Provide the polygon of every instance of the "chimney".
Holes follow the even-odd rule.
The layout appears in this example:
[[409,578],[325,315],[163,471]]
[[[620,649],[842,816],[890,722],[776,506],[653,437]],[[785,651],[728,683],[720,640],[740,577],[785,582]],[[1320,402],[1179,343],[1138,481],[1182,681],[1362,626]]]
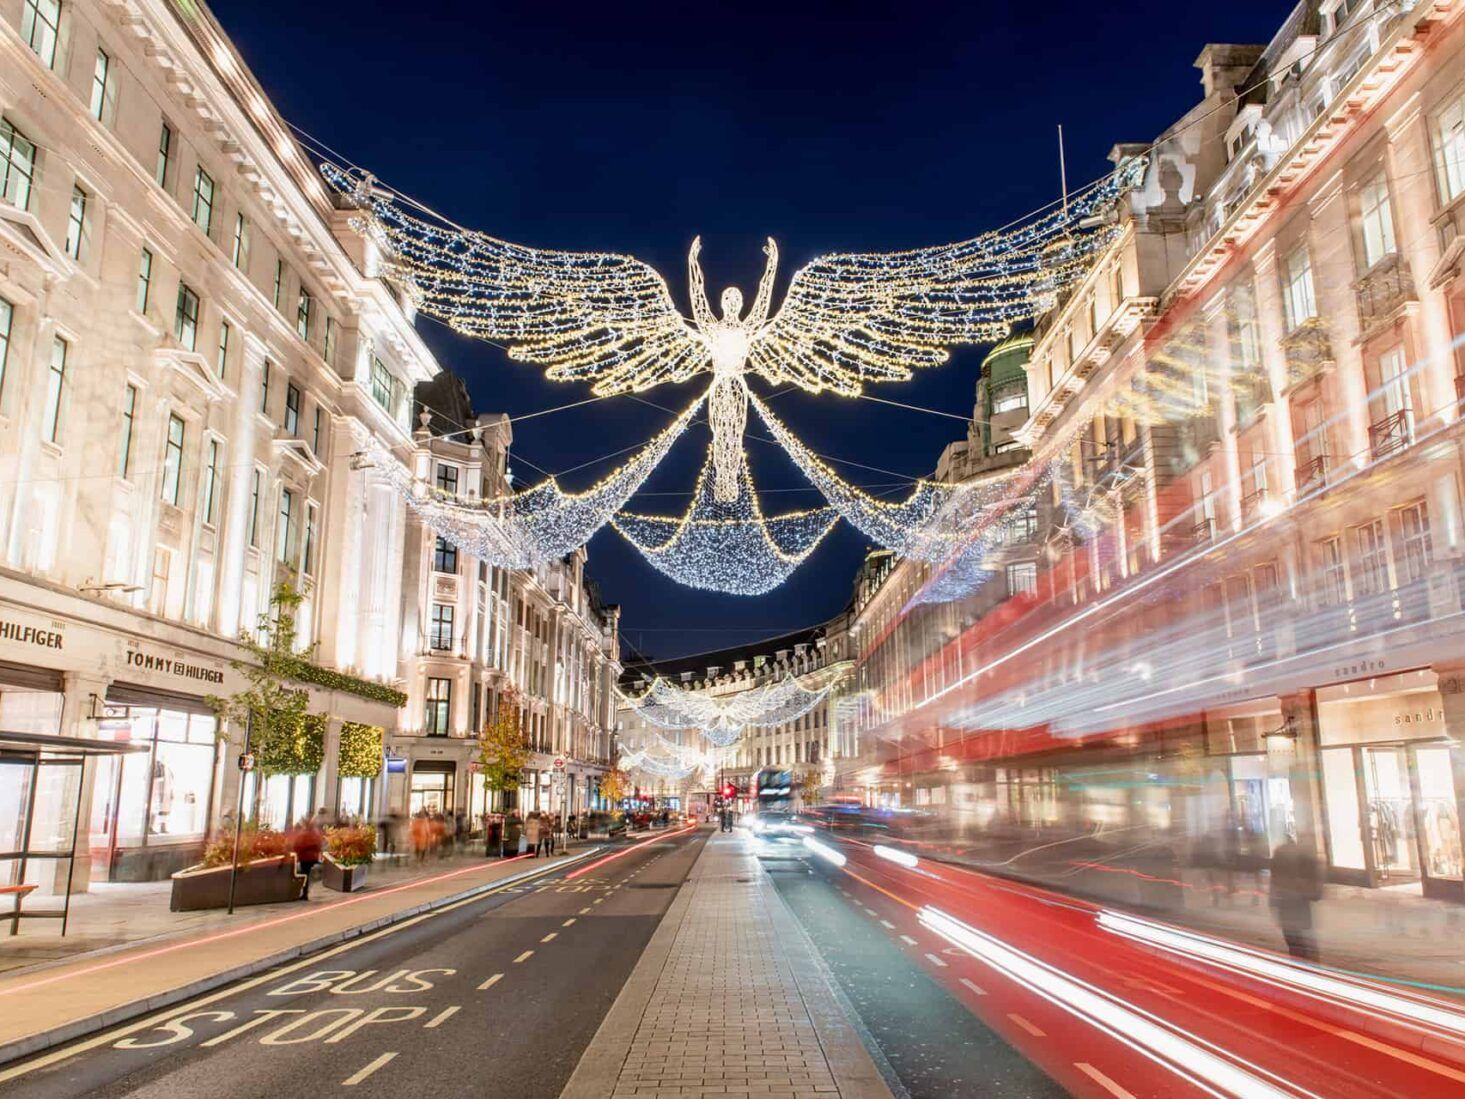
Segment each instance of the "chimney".
[[1201,71],[1204,94],[1208,99],[1218,92],[1228,92],[1240,84],[1257,63],[1265,47],[1260,45],[1212,43],[1207,45],[1194,63]]

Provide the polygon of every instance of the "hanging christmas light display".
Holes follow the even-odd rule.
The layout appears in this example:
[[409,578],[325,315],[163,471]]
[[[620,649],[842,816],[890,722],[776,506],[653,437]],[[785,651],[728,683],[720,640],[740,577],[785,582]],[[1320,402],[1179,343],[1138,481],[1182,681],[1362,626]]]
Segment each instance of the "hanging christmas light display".
[[716,443],[712,444],[697,481],[691,506],[682,516],[651,516],[622,511],[611,520],[613,525],[657,570],[686,586],[740,595],[759,595],[780,586],[821,542],[839,518],[829,506],[765,519],[762,514],[744,452],[738,455],[738,488],[731,502],[721,502],[715,490]]
[[796,676],[791,675],[735,694],[718,696],[699,690],[686,688],[658,676],[641,696],[634,697],[618,692],[622,701],[650,725],[670,730],[697,730],[712,744],[723,748],[733,744],[747,727],[771,727],[797,720],[811,711],[828,697],[833,685],[812,689],[804,686]]
[[589,382],[595,395],[640,392],[707,372],[714,375],[708,415],[714,438],[714,497],[725,504],[739,493],[739,461],[751,373],[774,385],[855,397],[871,381],[906,381],[915,369],[944,363],[950,346],[994,342],[1005,336],[1011,324],[1050,309],[1058,293],[1084,275],[1093,256],[1107,247],[1119,229],[1105,214],[1144,168],[1137,157],[1057,209],[966,241],[900,252],[825,255],[794,272],[782,305],[770,318],[778,249],[771,238],[765,247],[767,262],[753,305],[745,317],[742,292],[733,286],[722,291],[720,317],[713,314],[699,263],[699,240],[688,255],[693,317],[680,315],[662,276],[632,256],[527,248],[459,227],[422,209],[416,217],[366,177],[326,164],[324,177],[363,211],[362,223],[382,250],[384,272],[407,288],[419,309],[467,335],[508,343],[511,358],[542,365],[551,380]]

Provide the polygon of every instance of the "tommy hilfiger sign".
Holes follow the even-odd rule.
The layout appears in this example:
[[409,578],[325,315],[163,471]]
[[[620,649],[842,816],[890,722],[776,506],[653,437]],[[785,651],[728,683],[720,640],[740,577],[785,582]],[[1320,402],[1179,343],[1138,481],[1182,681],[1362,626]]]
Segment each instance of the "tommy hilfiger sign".
[[166,657],[155,656],[138,650],[128,650],[124,656],[127,667],[208,683],[218,684],[224,682],[224,674],[221,670]]
[[46,648],[59,650],[63,648],[64,637],[61,632],[0,618],[0,641],[9,641]]

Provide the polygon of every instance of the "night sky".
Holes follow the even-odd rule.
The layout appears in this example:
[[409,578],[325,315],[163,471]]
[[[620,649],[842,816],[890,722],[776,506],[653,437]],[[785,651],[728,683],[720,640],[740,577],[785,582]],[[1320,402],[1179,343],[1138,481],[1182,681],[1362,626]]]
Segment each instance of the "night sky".
[[[659,268],[685,311],[687,247],[700,232],[709,293],[735,283],[751,301],[769,234],[782,248],[777,304],[790,272],[823,252],[906,248],[967,238],[1053,200],[1059,187],[1055,125],[1064,124],[1071,187],[1103,174],[1114,142],[1150,140],[1200,98],[1195,58],[1207,42],[1266,42],[1289,11],[1279,0],[1245,0],[1196,8],[1152,0],[1113,6],[1057,0],[1046,4],[799,3],[722,5],[610,3],[266,4],[219,0],[213,8],[285,118],[395,188],[467,225],[528,245],[631,253]],[[782,589],[753,599],[693,591],[666,580],[608,528],[590,544],[590,567],[608,601],[622,604],[624,637],[639,651],[660,658],[712,649],[821,622],[844,607],[867,543],[859,533],[841,525]],[[965,435],[962,423],[864,401],[790,394],[772,405],[815,451],[877,468],[839,467],[845,476],[878,491],[931,470],[945,443]],[[522,483],[570,469],[650,437],[670,416],[624,396],[516,425],[511,467]],[[444,365],[466,377],[479,411],[519,415],[585,398],[584,388],[546,382],[533,369],[425,319],[419,326]],[[981,351],[965,349],[908,384],[871,387],[875,395],[969,416]],[[643,512],[681,513],[706,449],[706,428],[689,431],[631,506]],[[749,442],[766,514],[816,505],[819,498],[775,447]],[[644,399],[679,410],[707,380],[694,387],[651,391]],[[617,457],[566,475],[565,487],[580,489],[625,459]]]

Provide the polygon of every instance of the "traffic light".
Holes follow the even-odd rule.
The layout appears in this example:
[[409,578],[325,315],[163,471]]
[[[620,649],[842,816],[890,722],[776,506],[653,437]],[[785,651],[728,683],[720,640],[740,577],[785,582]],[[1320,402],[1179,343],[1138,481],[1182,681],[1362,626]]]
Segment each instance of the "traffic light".
[[737,787],[731,783],[726,783],[722,788],[721,795],[724,799],[729,801],[736,797],[737,791]]

